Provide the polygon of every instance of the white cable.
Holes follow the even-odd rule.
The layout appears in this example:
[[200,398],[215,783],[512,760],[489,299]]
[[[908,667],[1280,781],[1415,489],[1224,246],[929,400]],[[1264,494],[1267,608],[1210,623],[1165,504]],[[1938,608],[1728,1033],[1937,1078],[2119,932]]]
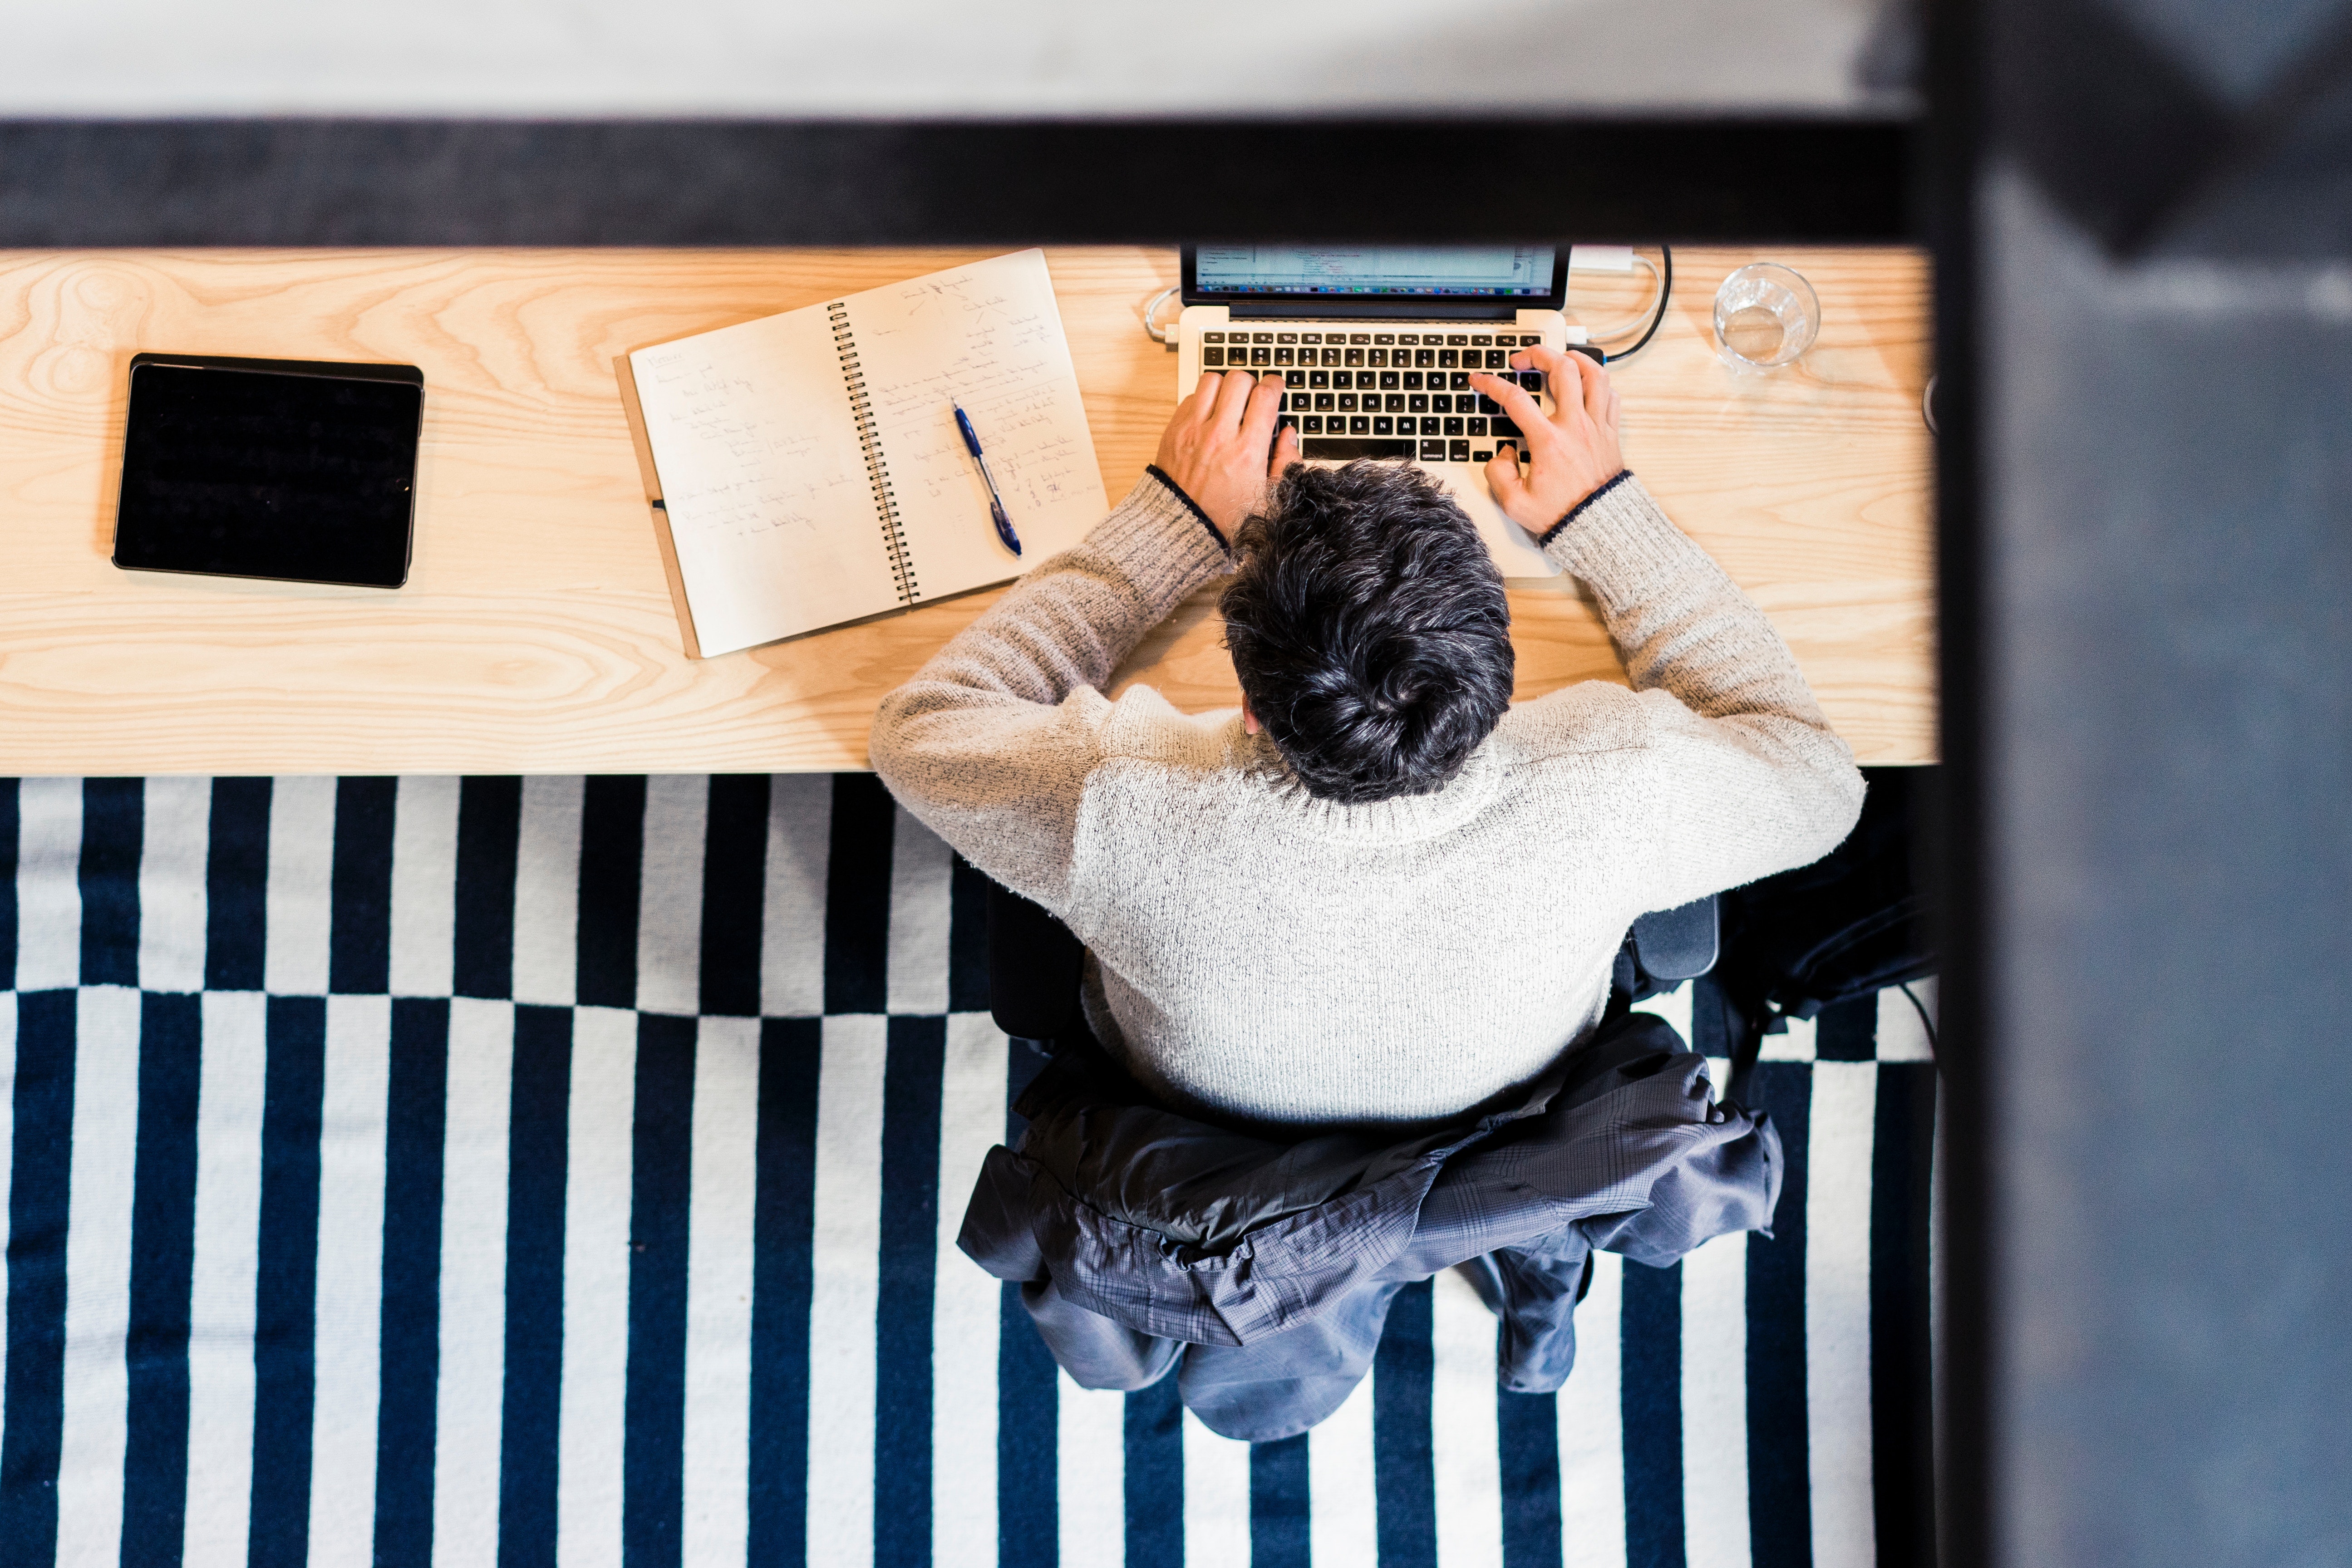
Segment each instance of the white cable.
[[1636,252],[1632,259],[1650,273],[1654,288],[1651,297],[1642,310],[1625,322],[1610,327],[1588,329],[1588,338],[1594,341],[1622,335],[1647,325],[1658,303],[1656,290],[1661,279],[1659,268],[1647,258]]
[[1171,321],[1164,332],[1154,325],[1154,315],[1162,303],[1181,291],[1181,288],[1170,288],[1162,290],[1151,297],[1145,308],[1142,318],[1143,330],[1153,341],[1167,346],[1175,346],[1178,323]]

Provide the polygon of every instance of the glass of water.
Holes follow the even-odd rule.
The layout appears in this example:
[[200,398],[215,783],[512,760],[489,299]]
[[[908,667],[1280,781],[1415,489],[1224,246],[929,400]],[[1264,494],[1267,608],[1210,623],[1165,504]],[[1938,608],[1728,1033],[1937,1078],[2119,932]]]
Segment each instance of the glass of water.
[[1801,275],[1780,264],[1764,262],[1743,266],[1728,275],[1719,288],[1714,303],[1714,323],[1722,358],[1737,370],[1770,370],[1793,363],[1813,343],[1820,326],[1820,306],[1815,291]]

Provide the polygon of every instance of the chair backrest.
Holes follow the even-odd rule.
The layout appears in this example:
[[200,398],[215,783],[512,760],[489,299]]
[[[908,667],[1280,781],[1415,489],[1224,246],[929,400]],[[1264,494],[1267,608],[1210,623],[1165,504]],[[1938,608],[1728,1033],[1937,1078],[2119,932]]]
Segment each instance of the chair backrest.
[[1712,895],[1675,908],[1645,914],[1634,920],[1630,934],[1639,969],[1651,979],[1671,984],[1709,973],[1719,954],[1718,900]]
[[[1064,924],[1040,906],[991,881],[988,888],[989,957],[992,1015],[1000,1028],[1013,1038],[1052,1040],[1067,1032],[1076,1020],[1084,947]],[[1712,896],[1675,909],[1644,915],[1635,921],[1626,945],[1633,962],[1634,979],[1627,988],[1639,998],[1707,972],[1717,961],[1718,934],[1717,900]]]
[[998,1026],[1013,1038],[1052,1040],[1068,1032],[1076,1020],[1084,947],[1062,922],[1040,906],[991,881],[988,886],[988,942],[992,1014]]

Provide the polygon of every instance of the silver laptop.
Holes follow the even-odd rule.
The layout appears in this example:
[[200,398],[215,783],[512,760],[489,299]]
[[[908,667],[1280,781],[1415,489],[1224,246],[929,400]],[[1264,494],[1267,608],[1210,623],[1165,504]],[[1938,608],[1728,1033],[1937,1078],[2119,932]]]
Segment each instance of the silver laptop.
[[[1297,428],[1306,461],[1335,464],[1366,458],[1417,463],[1445,486],[1473,519],[1506,577],[1547,577],[1558,573],[1526,531],[1505,517],[1489,494],[1483,471],[1499,442],[1518,433],[1492,401],[1468,389],[1469,371],[1505,373],[1513,350],[1539,343],[1559,350],[1586,338],[1562,316],[1570,252],[1568,246],[1491,247],[1198,246],[1183,247],[1178,346],[1178,394],[1189,394],[1203,372],[1239,368],[1286,377],[1282,422]],[[1517,377],[1548,413],[1553,405],[1543,377],[1530,370]]]

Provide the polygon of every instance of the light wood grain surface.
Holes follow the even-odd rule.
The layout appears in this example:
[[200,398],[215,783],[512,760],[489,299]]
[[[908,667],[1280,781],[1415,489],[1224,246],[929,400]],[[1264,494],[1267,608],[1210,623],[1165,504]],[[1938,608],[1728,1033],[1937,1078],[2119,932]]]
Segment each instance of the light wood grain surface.
[[[627,350],[972,259],[978,251],[329,251],[0,253],[0,773],[772,771],[861,767],[874,703],[996,596],[983,592],[868,624],[702,662],[685,658],[614,372]],[[1753,252],[1678,251],[1676,296],[1656,342],[1621,367],[1628,459],[1684,528],[1709,548],[1786,634],[1834,722],[1866,763],[1934,759],[1930,446],[1917,410],[1930,340],[1926,262],[1908,250],[1779,250],[1821,293],[1822,335],[1800,366],[1766,377],[1738,377],[1715,360],[1708,313],[1716,283]],[[397,593],[121,573],[109,561],[130,356],[141,351],[415,363],[427,377],[414,574]],[[1145,298],[1175,279],[1173,251],[1108,247],[1048,252],[1108,491],[1123,495],[1149,459],[1174,398],[1172,358],[1139,330]],[[1594,616],[1570,585],[1514,591],[1522,699],[1580,679],[1624,679]],[[1196,711],[1237,700],[1209,594],[1186,604],[1120,673]],[[1641,303],[1636,283],[1574,275],[1570,318],[1613,321]]]

